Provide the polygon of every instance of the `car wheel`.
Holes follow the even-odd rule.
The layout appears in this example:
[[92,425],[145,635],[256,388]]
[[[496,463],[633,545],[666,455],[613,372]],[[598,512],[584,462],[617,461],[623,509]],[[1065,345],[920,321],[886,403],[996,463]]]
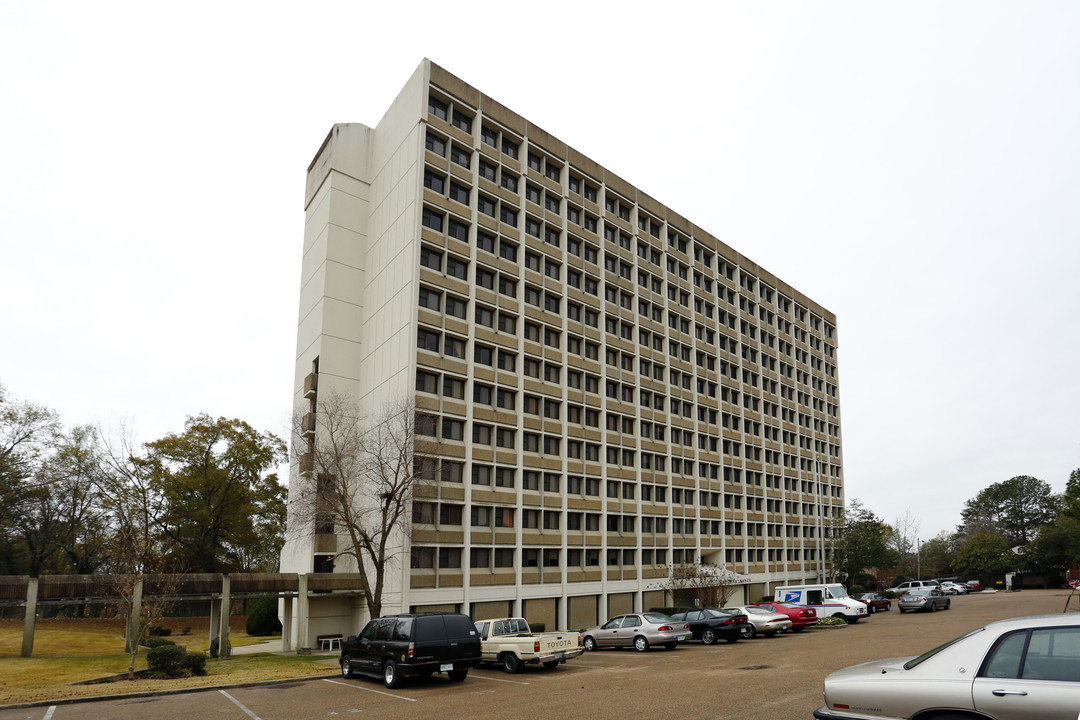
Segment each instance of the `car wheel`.
[[875,610],[874,606],[873,605],[869,605],[867,609],[868,610],[868,614],[874,614]]
[[353,668],[350,661],[347,657],[341,659],[340,663],[341,667],[341,673],[343,678],[349,678],[353,676]]
[[596,651],[597,647],[596,643],[593,637],[587,635],[583,640],[583,646],[586,651]]
[[450,682],[461,682],[465,680],[468,674],[468,668],[465,669],[449,671],[447,674]]
[[383,678],[385,686],[390,689],[396,689],[401,685],[402,679],[397,665],[395,661],[391,659],[386,662],[383,667]]
[[886,611],[891,611],[891,602],[886,604]]
[[929,610],[931,612],[936,612],[937,608],[937,603],[933,601],[930,605]]
[[706,645],[711,645],[715,643],[717,639],[715,632],[711,629],[706,629],[702,634],[701,639],[702,643]]
[[560,664],[558,660],[549,661],[542,663],[543,667],[548,670],[552,669],[556,667]]
[[510,652],[502,654],[502,664],[505,671],[510,674],[514,674],[520,671],[522,667],[522,662],[517,656]]
[[951,600],[947,600],[945,606],[944,610],[949,610],[951,607]]
[[744,639],[753,639],[757,636],[756,626],[750,625],[742,631],[742,635]]
[[647,639],[643,636],[640,635],[634,638],[634,649],[639,652],[646,652],[649,648],[649,643]]

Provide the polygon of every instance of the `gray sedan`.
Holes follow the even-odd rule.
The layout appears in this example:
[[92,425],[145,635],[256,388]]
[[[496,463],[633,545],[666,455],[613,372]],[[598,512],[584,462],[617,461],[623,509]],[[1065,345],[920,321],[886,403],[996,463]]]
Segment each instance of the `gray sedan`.
[[925,588],[916,588],[908,591],[898,599],[897,604],[901,613],[923,610],[933,612],[939,609],[949,610],[951,606],[951,601],[941,589],[927,587]]
[[586,631],[582,634],[584,649],[591,651],[603,647],[631,647],[640,652],[647,651],[651,645],[658,644],[672,650],[681,642],[689,639],[691,635],[690,627],[686,622],[672,620],[668,615],[650,612],[621,615],[613,618],[601,626]]
[[1076,613],[999,620],[913,658],[898,658],[855,665],[829,675],[825,681],[825,705],[814,712],[815,720],[856,720],[914,718],[983,718],[990,720],[1076,720],[1080,701],[1080,616]]

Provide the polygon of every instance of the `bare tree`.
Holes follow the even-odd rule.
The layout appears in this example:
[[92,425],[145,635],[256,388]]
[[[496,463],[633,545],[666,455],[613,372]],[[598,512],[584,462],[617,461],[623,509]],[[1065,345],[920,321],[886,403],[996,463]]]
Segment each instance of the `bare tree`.
[[721,566],[706,564],[687,564],[683,565],[670,566],[668,577],[660,586],[672,595],[672,600],[675,605],[691,603],[696,607],[724,607],[736,588],[739,577],[736,573]]
[[415,458],[419,439],[421,450],[429,445],[418,433],[433,432],[426,417],[419,417],[411,400],[392,403],[371,419],[360,418],[355,401],[335,393],[319,397],[312,422],[312,413],[297,413],[294,417],[293,451],[301,467],[302,481],[290,489],[291,521],[301,527],[308,527],[316,535],[338,534],[335,557],[349,556],[357,567],[370,617],[380,617],[388,565],[402,550],[411,519],[412,491],[424,465]]
[[918,535],[921,527],[921,522],[908,507],[896,519],[892,526],[891,547],[899,553],[900,570],[910,576],[917,572]]

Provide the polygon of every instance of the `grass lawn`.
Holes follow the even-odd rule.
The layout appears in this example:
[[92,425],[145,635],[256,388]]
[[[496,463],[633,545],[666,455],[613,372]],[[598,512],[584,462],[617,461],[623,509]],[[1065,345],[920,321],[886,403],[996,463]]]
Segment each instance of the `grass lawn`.
[[[328,674],[337,671],[336,658],[323,656],[274,655],[269,652],[237,656],[221,661],[207,657],[208,676],[166,680],[145,679],[88,685],[70,684],[126,672],[131,658],[123,651],[123,622],[116,619],[42,619],[37,621],[33,657],[21,658],[23,620],[3,619],[0,623],[0,677],[5,678],[0,688],[0,705],[179,688],[191,688]],[[168,618],[158,623],[173,630],[168,638],[192,652],[206,652],[209,644],[209,618]],[[266,639],[244,634],[245,617],[232,617],[230,641],[234,648],[262,642]],[[146,668],[146,650],[141,647],[136,662],[136,670]],[[184,627],[192,627],[189,635],[180,634]]]

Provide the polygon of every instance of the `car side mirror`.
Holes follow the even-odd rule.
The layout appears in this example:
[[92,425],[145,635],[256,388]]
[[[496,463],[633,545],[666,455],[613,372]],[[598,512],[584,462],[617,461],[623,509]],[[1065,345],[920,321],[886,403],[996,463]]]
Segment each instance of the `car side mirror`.
[[355,643],[357,639],[358,638],[354,635],[350,635],[346,640],[347,643]]

